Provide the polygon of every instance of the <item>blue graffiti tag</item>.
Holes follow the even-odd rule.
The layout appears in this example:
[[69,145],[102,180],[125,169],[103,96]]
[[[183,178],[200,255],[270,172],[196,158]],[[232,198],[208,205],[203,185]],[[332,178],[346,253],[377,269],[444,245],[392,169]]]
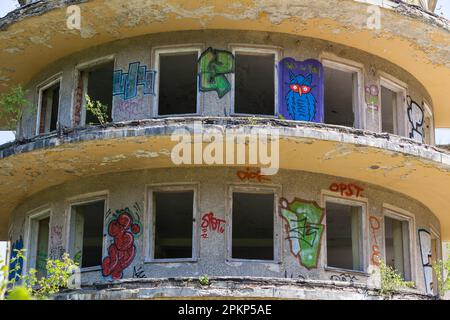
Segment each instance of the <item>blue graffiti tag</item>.
[[12,270],[16,268],[17,264],[21,267],[17,269],[19,270],[13,273],[9,273],[8,279],[9,281],[14,280],[12,279],[19,280],[18,279],[22,273],[23,267],[23,259],[19,259],[15,260],[15,259],[17,255],[17,250],[22,250],[24,247],[23,239],[21,235],[20,238],[13,243],[12,245],[10,257],[10,261],[12,261],[9,266],[9,270]]
[[118,70],[114,71],[113,76],[113,95],[123,95],[123,99],[126,100],[131,99],[136,97],[138,92],[138,86],[143,86],[143,94],[145,95],[149,94],[154,95],[154,87],[155,81],[156,71],[152,70],[147,70],[147,66],[140,66],[140,62],[134,62],[129,64],[128,73],[124,73],[122,70]]

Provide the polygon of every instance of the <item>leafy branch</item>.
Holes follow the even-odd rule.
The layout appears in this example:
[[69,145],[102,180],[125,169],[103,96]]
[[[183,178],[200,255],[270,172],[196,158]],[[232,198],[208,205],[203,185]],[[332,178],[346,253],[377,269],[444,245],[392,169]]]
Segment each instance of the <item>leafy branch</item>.
[[440,296],[445,296],[445,295],[449,290],[450,292],[450,259],[446,261],[440,260],[436,261],[433,265],[433,269],[436,276],[436,278],[438,286],[438,291]]
[[108,118],[107,111],[108,107],[107,105],[103,105],[100,101],[92,101],[92,99],[86,93],[85,97],[86,101],[86,110],[90,111],[98,120],[100,124],[100,125],[104,126],[108,122]]
[[387,296],[391,297],[394,293],[398,292],[402,288],[413,288],[415,285],[415,283],[410,281],[405,281],[398,271],[394,268],[386,265],[384,261],[380,261],[380,271],[381,283],[380,294],[383,296]]
[[20,84],[18,86],[11,88],[9,92],[0,95],[0,118],[6,119],[7,127],[12,130],[16,130],[17,126],[23,115],[24,111],[28,108],[32,109],[32,107],[28,100],[25,98],[26,92]]
[[47,259],[46,268],[46,277],[37,278],[37,269],[30,269],[27,275],[21,275],[21,261],[25,261],[24,249],[20,250],[15,250],[16,256],[11,259],[10,264],[14,266],[9,272],[10,275],[14,275],[8,280],[8,268],[6,265],[1,268],[4,279],[0,287],[0,299],[6,298],[12,300],[48,299],[53,295],[59,292],[61,289],[68,288],[70,279],[74,272],[78,269],[78,265],[71,260],[66,252],[60,260],[55,260]]

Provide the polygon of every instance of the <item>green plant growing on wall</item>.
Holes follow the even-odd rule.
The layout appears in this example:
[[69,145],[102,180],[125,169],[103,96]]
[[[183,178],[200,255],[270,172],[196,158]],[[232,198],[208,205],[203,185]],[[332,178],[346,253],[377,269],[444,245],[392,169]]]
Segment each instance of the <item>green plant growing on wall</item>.
[[109,116],[108,118],[107,112],[108,106],[104,105],[99,101],[92,101],[92,99],[86,93],[85,97],[86,101],[86,110],[90,111],[98,120],[100,124],[100,125],[104,126],[108,121]]
[[209,277],[207,275],[203,275],[199,277],[199,281],[201,285],[206,286],[210,284]]
[[391,267],[386,265],[384,261],[381,261],[379,266],[380,270],[381,285],[380,292],[381,295],[387,297],[392,297],[392,295],[398,291],[403,288],[412,288],[415,286],[415,282],[405,281],[397,270]]
[[0,118],[6,120],[7,126],[10,130],[16,130],[17,125],[21,119],[25,110],[33,108],[25,97],[26,92],[21,85],[12,88],[6,93],[0,95]]
[[436,276],[436,279],[438,287],[438,292],[440,296],[445,296],[445,295],[449,290],[450,292],[450,259],[446,261],[440,260],[436,261],[433,265],[433,269]]
[[[0,296],[9,299],[19,300],[40,299],[48,299],[53,295],[59,292],[61,289],[68,288],[70,278],[74,271],[78,269],[78,265],[71,260],[66,252],[64,254],[61,260],[56,259],[54,260],[48,259],[46,265],[46,277],[37,278],[37,269],[30,269],[27,275],[20,275],[19,271],[20,267],[19,263],[15,264],[15,267],[9,271],[9,274],[18,275],[10,280],[6,280],[8,277],[7,266],[2,267],[2,271],[4,276],[4,280],[1,286]],[[14,261],[20,259],[25,260],[24,249],[20,250],[16,250],[17,256],[11,259],[11,264],[14,264]],[[16,284],[20,281],[20,285]]]

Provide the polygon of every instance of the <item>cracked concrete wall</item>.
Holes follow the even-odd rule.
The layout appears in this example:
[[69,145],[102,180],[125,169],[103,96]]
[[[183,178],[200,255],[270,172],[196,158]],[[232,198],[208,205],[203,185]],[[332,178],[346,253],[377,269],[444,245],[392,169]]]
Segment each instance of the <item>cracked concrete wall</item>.
[[[236,172],[245,168],[201,168],[194,169],[174,168],[134,171],[82,178],[72,182],[50,188],[24,200],[14,211],[11,218],[10,237],[13,241],[24,235],[26,244],[26,218],[29,213],[38,208],[50,208],[52,212],[51,227],[60,227],[62,236],[60,242],[51,240],[51,244],[68,249],[68,217],[69,199],[100,192],[108,192],[107,207],[113,211],[138,204],[142,208],[146,208],[146,186],[151,184],[184,183],[199,182],[199,204],[197,220],[206,212],[213,212],[217,218],[228,219],[226,212],[226,191],[229,183],[245,186],[263,185],[278,186],[282,188],[279,196],[291,201],[295,198],[321,203],[323,194],[330,195],[330,187],[331,183],[354,183],[363,188],[363,198],[345,197],[356,201],[368,201],[368,211],[364,224],[364,258],[367,273],[325,269],[325,231],[322,236],[317,268],[307,269],[299,264],[299,260],[292,254],[283,221],[280,217],[276,217],[278,225],[275,232],[280,232],[281,263],[243,262],[231,262],[226,260],[226,233],[209,232],[209,239],[200,238],[201,228],[198,224],[199,258],[197,262],[175,263],[144,263],[144,247],[148,248],[143,234],[135,241],[137,252],[132,264],[124,271],[124,279],[134,277],[133,267],[142,268],[143,272],[148,278],[187,277],[197,277],[204,274],[211,276],[241,276],[287,278],[315,280],[328,280],[343,273],[349,277],[354,276],[351,281],[372,286],[377,285],[377,274],[370,274],[374,269],[370,261],[374,240],[379,244],[381,258],[384,254],[382,234],[383,224],[382,220],[383,208],[386,204],[405,210],[414,215],[413,254],[412,258],[413,278],[416,282],[419,290],[424,291],[424,281],[419,241],[416,232],[420,228],[440,230],[439,221],[428,209],[415,200],[379,187],[333,176],[296,171],[281,170],[276,176],[271,176],[269,181],[258,183],[254,181],[241,181]],[[91,284],[95,282],[109,282],[111,278],[104,278],[99,270],[82,273],[83,284]],[[380,233],[373,238],[370,232],[369,215],[377,217],[380,221]],[[145,226],[146,210],[142,209],[141,220]],[[331,192],[333,196],[341,197],[339,192]],[[104,244],[104,258],[107,251]],[[105,159],[105,161],[114,161],[114,159]]]
[[[281,49],[283,57],[292,57],[297,60],[329,58],[338,60],[347,59],[363,66],[364,79],[361,92],[363,102],[365,98],[364,87],[375,85],[379,86],[380,71],[386,73],[405,83],[408,87],[408,95],[420,105],[425,100],[431,105],[431,98],[424,87],[406,71],[383,59],[376,57],[365,52],[327,41],[276,33],[245,31],[207,30],[203,31],[189,31],[155,34],[122,40],[91,48],[60,60],[44,70],[29,83],[29,99],[37,106],[38,95],[37,86],[58,73],[62,73],[60,112],[60,126],[71,127],[73,123],[74,90],[77,77],[75,66],[84,63],[104,57],[113,55],[115,59],[115,70],[121,70],[127,73],[130,62],[138,62],[152,70],[154,63],[153,51],[156,47],[196,44],[201,44],[204,49],[211,47],[219,49],[229,50],[231,45],[236,43],[253,46],[269,46]],[[113,121],[120,121],[144,119],[151,117],[155,110],[153,95],[143,95],[142,88],[138,88],[138,97],[126,101],[119,95],[113,97]],[[200,92],[201,114],[208,116],[225,116],[231,114],[231,93],[226,94],[222,99],[217,98],[217,92]],[[25,114],[19,129],[19,138],[28,138],[34,136],[36,129],[36,109]],[[361,109],[362,117],[365,117],[366,129],[377,132],[381,130],[379,118],[380,109],[376,110],[369,108],[363,103]],[[406,104],[405,107],[405,121],[410,125],[406,120]]]

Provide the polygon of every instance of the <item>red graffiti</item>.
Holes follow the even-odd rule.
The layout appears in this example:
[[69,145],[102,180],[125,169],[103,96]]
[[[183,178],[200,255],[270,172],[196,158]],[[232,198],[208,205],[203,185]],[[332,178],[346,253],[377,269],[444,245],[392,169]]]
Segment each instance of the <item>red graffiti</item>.
[[369,219],[369,223],[372,237],[373,241],[371,257],[371,261],[373,265],[379,266],[381,259],[380,255],[381,255],[379,246],[378,244],[377,235],[380,228],[380,222],[378,218],[374,216],[370,216]]
[[102,263],[102,272],[104,277],[111,275],[113,279],[121,279],[123,275],[123,270],[129,266],[133,260],[135,256],[134,234],[138,234],[141,228],[140,228],[139,224],[133,222],[133,219],[129,212],[125,209],[119,211],[120,213],[118,217],[110,222],[108,229],[108,233],[115,241],[108,247],[108,257],[105,258]]
[[254,172],[250,171],[250,168],[246,168],[246,171],[237,171],[237,175],[240,180],[242,181],[247,180],[251,180],[255,179],[259,182],[266,181],[270,181],[270,179],[261,174],[261,170],[259,168],[258,170]]
[[226,222],[225,220],[214,217],[214,212],[210,212],[203,215],[202,220],[201,226],[202,230],[202,235],[201,235],[204,239],[208,238],[208,230],[216,231],[219,233],[224,233],[225,229],[224,226]]
[[350,196],[362,197],[362,193],[365,189],[353,183],[345,184],[347,183],[332,183],[329,188],[331,191],[336,192],[340,192],[341,196],[345,196],[352,197]]

